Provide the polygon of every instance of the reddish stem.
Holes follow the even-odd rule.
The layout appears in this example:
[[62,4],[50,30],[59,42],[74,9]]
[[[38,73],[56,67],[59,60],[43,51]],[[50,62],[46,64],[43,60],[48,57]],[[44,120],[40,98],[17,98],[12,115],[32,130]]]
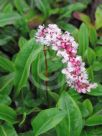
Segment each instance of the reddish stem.
[[[47,51],[46,46],[44,46],[44,50],[43,48],[45,59],[45,67],[46,71],[45,74],[48,79],[48,67],[47,58],[47,54],[46,49]],[[45,80],[46,90],[46,96],[48,104],[49,105],[48,90],[48,82],[49,81]]]

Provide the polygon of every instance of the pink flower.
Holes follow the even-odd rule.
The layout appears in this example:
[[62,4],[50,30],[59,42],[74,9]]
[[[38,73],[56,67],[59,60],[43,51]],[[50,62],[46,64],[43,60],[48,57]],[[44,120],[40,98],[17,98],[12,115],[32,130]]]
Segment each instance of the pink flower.
[[67,64],[67,67],[62,70],[62,73],[65,74],[66,78],[66,82],[67,82],[69,86],[76,89],[78,93],[83,93],[90,92],[91,89],[96,87],[98,85],[95,83],[89,83],[88,79],[88,75],[85,68],[85,63],[83,62],[81,57],[77,55],[77,51],[78,45],[75,41],[73,37],[71,36],[69,32],[62,33],[60,28],[55,24],[49,24],[47,28],[46,28],[43,26],[39,26],[38,30],[35,37],[37,42],[38,42],[47,46],[51,46],[53,50],[57,51],[57,55],[62,57],[62,62]]

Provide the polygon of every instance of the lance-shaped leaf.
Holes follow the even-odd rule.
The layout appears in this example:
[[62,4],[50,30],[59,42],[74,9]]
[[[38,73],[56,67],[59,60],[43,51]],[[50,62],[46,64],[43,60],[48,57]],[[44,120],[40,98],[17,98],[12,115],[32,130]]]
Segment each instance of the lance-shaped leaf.
[[5,76],[0,77],[0,93],[4,95],[9,95],[11,91],[13,83],[15,77],[15,73],[11,73]]
[[0,136],[18,136],[13,126],[6,124],[2,125],[0,125]]
[[14,70],[14,66],[13,62],[8,59],[4,57],[0,56],[0,67],[4,70],[8,72],[13,72]]
[[79,31],[78,36],[79,48],[79,52],[81,55],[85,55],[84,54],[89,45],[89,39],[88,34],[88,30],[87,26],[83,23],[80,28]]
[[17,55],[15,62],[16,71],[15,72],[15,81],[16,91],[16,95],[18,95],[21,89],[21,88],[25,86],[29,75],[30,69],[30,67],[32,63],[36,58],[40,51],[41,53],[43,46],[41,46],[37,44],[36,43],[34,39],[30,39],[32,40],[29,40],[19,53]]
[[37,117],[32,120],[32,125],[34,132],[35,136],[39,136],[39,135],[44,133],[53,128],[58,124],[59,124],[60,120],[61,122],[62,120],[65,116],[66,115],[65,112],[62,111],[56,108],[52,108],[50,109],[44,110],[40,112],[37,116]]
[[49,1],[45,0],[41,1],[43,0],[34,0],[35,2],[36,7],[43,13],[45,17],[48,17],[50,13],[50,9],[51,10]]
[[9,123],[10,124],[14,124],[16,121],[16,112],[10,107],[6,105],[0,104],[0,120],[3,120]]
[[102,5],[101,3],[99,7],[98,5],[98,9],[97,7],[95,14],[96,22],[95,20],[96,29],[102,28]]
[[82,128],[82,116],[80,111],[79,108],[76,103],[73,99],[67,92],[63,92],[59,100],[57,105],[59,109],[60,109],[66,112],[67,114],[65,119],[61,122],[60,123],[57,128],[57,130],[58,136],[63,136],[61,135],[66,136],[80,136],[80,135]]
[[0,13],[0,27],[4,27],[6,25],[15,24],[16,22],[16,21],[21,19],[21,17],[18,13],[14,12],[10,13]]
[[4,104],[8,105],[12,102],[11,101],[10,97],[6,95],[0,94],[0,104]]
[[61,15],[62,14],[60,17],[60,19],[65,18],[71,17],[71,14],[75,11],[81,11],[86,8],[86,5],[83,4],[79,2],[76,2],[74,5],[74,3],[69,5],[65,7],[61,10],[60,11]]
[[102,109],[100,109],[97,111],[91,116],[86,120],[85,125],[87,126],[91,126],[102,125]]

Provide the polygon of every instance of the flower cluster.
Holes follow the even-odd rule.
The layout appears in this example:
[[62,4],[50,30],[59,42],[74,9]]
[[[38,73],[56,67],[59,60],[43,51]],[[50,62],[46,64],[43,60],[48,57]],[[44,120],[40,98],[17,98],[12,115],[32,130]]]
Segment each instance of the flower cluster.
[[78,45],[75,41],[73,37],[71,36],[69,32],[66,32],[62,33],[61,28],[60,30],[56,24],[49,24],[47,28],[46,28],[43,26],[39,26],[38,30],[36,34],[36,41],[47,46],[51,46],[53,50],[57,51],[57,55],[62,57],[62,62],[65,63],[66,63],[66,67],[62,70],[62,73],[65,74],[66,78],[66,80],[69,86],[76,89],[78,91],[76,92],[83,93],[90,92],[90,89],[94,88],[98,85],[95,83],[90,83],[88,80],[88,75],[85,68],[85,63],[83,62],[81,57],[77,55],[77,51]]

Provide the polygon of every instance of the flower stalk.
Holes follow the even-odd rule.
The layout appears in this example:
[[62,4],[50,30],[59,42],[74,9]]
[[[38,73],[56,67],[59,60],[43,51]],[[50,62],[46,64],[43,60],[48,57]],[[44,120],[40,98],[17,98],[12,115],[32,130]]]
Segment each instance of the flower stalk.
[[46,96],[48,104],[49,106],[49,102],[48,91],[48,79],[47,81],[48,77],[48,69],[47,56],[47,51],[46,53],[47,50],[45,44],[44,46],[44,50],[43,48],[45,60],[45,74],[47,78],[45,81],[46,91]]

